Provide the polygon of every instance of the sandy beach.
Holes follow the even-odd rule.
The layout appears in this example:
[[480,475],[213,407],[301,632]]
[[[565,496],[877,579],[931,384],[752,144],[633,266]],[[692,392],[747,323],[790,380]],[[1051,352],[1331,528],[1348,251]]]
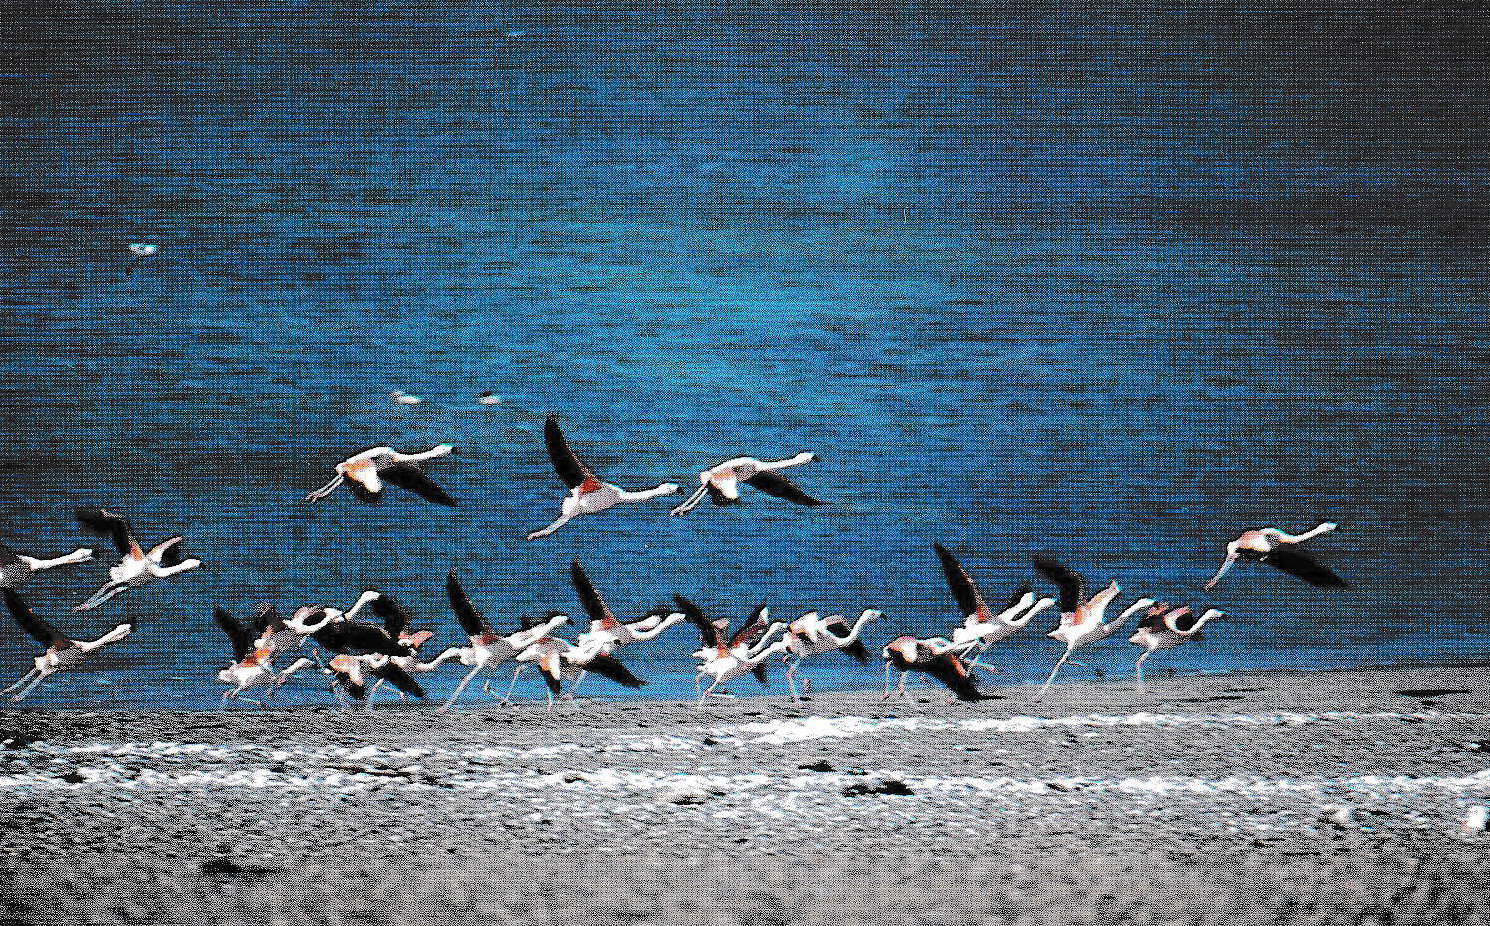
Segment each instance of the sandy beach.
[[1490,743],[1484,666],[1156,678],[1142,694],[1121,683],[1059,685],[1038,705],[1027,687],[997,689],[999,700],[949,706],[941,690],[915,689],[911,701],[885,704],[872,692],[827,694],[797,705],[780,696],[693,706],[647,701],[473,708],[444,718],[417,704],[346,715],[320,709],[222,714],[10,711],[0,715],[0,780],[9,810],[0,865],[9,915],[20,922],[376,922],[819,923],[850,916],[862,922],[1434,922],[1487,916],[1478,873],[1490,855],[1490,835],[1462,825],[1473,809],[1490,803]]

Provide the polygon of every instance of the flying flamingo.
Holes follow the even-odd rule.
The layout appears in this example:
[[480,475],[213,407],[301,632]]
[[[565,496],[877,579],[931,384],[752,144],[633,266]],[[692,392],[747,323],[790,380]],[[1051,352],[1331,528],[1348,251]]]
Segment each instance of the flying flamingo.
[[751,457],[734,458],[715,465],[699,474],[700,487],[684,502],[671,510],[670,514],[676,516],[684,515],[696,508],[707,494],[716,506],[740,504],[739,483],[743,482],[767,494],[804,506],[818,506],[826,503],[809,496],[783,475],[777,475],[777,470],[802,464],[815,459],[814,453],[804,451],[784,460],[764,461]]
[[90,610],[129,588],[137,587],[154,579],[172,576],[201,566],[199,559],[183,557],[180,547],[181,535],[173,536],[158,544],[146,553],[137,542],[127,519],[98,507],[84,506],[76,509],[75,515],[81,526],[96,535],[111,538],[122,558],[120,563],[109,568],[109,581],[84,603],[74,607],[74,611]]
[[563,501],[559,518],[544,528],[529,533],[526,539],[533,540],[548,536],[579,515],[602,512],[623,503],[639,502],[662,496],[676,494],[679,488],[676,483],[664,483],[647,490],[631,492],[599,479],[569,446],[559,426],[557,414],[550,414],[545,421],[544,434],[545,443],[553,468],[570,491]]
[[627,687],[636,688],[646,684],[613,656],[591,649],[578,647],[565,640],[545,635],[514,657],[520,665],[508,690],[509,699],[517,677],[529,661],[536,664],[546,683],[547,707],[552,711],[555,696],[559,695],[564,679],[570,679],[576,683],[585,672],[593,672]]
[[[611,655],[619,647],[634,642],[644,642],[655,638],[686,618],[683,613],[663,608],[652,609],[634,622],[623,622],[617,619],[578,561],[571,561],[570,578],[590,620],[589,628],[576,637],[575,645],[581,649]],[[586,674],[582,668],[570,691],[571,698]]]
[[903,635],[893,640],[883,648],[882,655],[886,662],[886,685],[881,700],[887,700],[891,697],[890,680],[892,669],[902,672],[895,694],[904,697],[908,672],[916,671],[928,674],[951,690],[957,700],[974,701],[988,697],[977,686],[967,667],[953,650],[953,644],[942,638],[919,639],[912,635]]
[[1129,639],[1130,643],[1145,646],[1145,651],[1138,658],[1135,664],[1137,690],[1143,690],[1143,662],[1156,651],[1176,647],[1192,639],[1198,641],[1203,639],[1201,632],[1204,625],[1211,620],[1224,616],[1225,612],[1212,608],[1197,616],[1190,606],[1172,607],[1167,603],[1160,603],[1152,606],[1135,628],[1135,632]]
[[1255,561],[1268,565],[1320,588],[1343,588],[1347,582],[1312,556],[1296,546],[1301,543],[1336,529],[1337,525],[1332,522],[1325,522],[1302,534],[1292,535],[1273,527],[1246,531],[1227,545],[1226,558],[1218,571],[1203,587],[1210,590],[1238,560]]
[[1061,667],[1077,649],[1105,639],[1120,629],[1131,615],[1154,604],[1153,599],[1141,598],[1122,612],[1117,618],[1103,623],[1103,616],[1106,609],[1122,590],[1115,580],[1101,591],[1087,597],[1084,579],[1077,573],[1051,559],[1036,557],[1035,568],[1060,589],[1059,605],[1061,616],[1060,625],[1047,636],[1065,643],[1066,650],[1033,700],[1040,701]]
[[769,610],[764,603],[757,606],[738,631],[727,637],[728,619],[708,619],[697,605],[682,596],[674,595],[674,601],[687,620],[699,630],[703,647],[691,655],[701,661],[696,671],[696,693],[700,693],[704,675],[714,676],[715,682],[708,691],[713,692],[725,680],[731,680],[745,673],[733,671],[743,665],[764,686],[769,685],[764,660],[754,658],[768,645],[771,636],[787,626],[780,622],[769,623]]
[[960,655],[966,656],[976,648],[976,653],[968,661],[968,666],[995,671],[980,662],[981,655],[994,644],[1004,640],[1028,624],[1035,615],[1055,604],[1052,598],[1037,599],[1028,585],[1020,586],[1000,612],[993,612],[974,581],[951,553],[939,543],[933,543],[947,583],[964,618],[963,625],[954,629],[951,642],[961,649]]
[[[245,626],[220,607],[214,609],[214,619],[230,639],[234,663],[217,674],[221,682],[231,687],[224,694],[218,710],[225,710],[229,699],[238,699],[242,692],[259,685],[268,686],[265,701],[293,674],[312,662],[307,658],[298,658],[281,672],[275,672],[271,661],[275,648],[269,637],[274,606],[270,604],[261,607],[251,625]],[[263,707],[265,702],[251,702]]]
[[[824,618],[816,611],[806,612],[787,625],[783,639],[788,646],[782,659],[790,662],[785,673],[789,690],[794,700],[800,700],[795,687],[794,678],[802,660],[807,657],[840,651],[862,665],[868,664],[868,653],[860,637],[863,630],[871,622],[883,616],[882,612],[874,609],[864,609],[851,628],[840,614]],[[803,678],[802,695],[806,694],[810,685],[810,678]]]
[[399,453],[386,446],[375,447],[357,454],[337,464],[335,477],[326,484],[305,496],[308,502],[318,502],[344,483],[360,500],[370,503],[380,500],[385,483],[407,490],[428,501],[453,508],[458,503],[427,476],[419,464],[451,454],[455,448],[449,444],[440,444],[427,451],[410,454]]
[[92,641],[75,640],[59,632],[35,614],[14,589],[4,588],[3,594],[7,607],[21,629],[47,649],[34,659],[34,668],[8,687],[0,691],[0,695],[16,692],[11,698],[11,702],[18,702],[27,696],[46,678],[55,672],[77,669],[94,651],[123,639],[131,633],[132,625],[128,623],[119,624],[102,637]]
[[80,548],[66,555],[51,559],[43,559],[17,553],[7,546],[0,544],[0,588],[13,588],[28,580],[33,573],[63,566],[92,561],[95,552],[88,548]]
[[521,652],[568,620],[566,615],[556,614],[541,622],[534,623],[524,622],[522,629],[510,634],[498,635],[487,620],[473,605],[459,581],[455,569],[447,574],[447,596],[459,624],[468,637],[468,646],[448,648],[430,662],[417,664],[418,671],[431,671],[447,660],[456,659],[463,665],[471,667],[471,672],[464,677],[455,690],[436,712],[445,713],[456,701],[467,686],[477,674],[511,660]]

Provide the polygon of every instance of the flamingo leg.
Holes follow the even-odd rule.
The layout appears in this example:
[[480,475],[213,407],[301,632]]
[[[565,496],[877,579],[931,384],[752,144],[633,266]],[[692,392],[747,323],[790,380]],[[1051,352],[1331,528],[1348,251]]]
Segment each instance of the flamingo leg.
[[1143,677],[1143,671],[1142,667],[1145,660],[1154,652],[1150,650],[1139,656],[1135,664],[1136,678],[1136,690],[1140,692],[1144,690]]
[[39,670],[33,668],[9,686],[0,691],[0,694],[7,694],[21,688],[35,676]]
[[38,673],[36,677],[11,698],[11,702],[19,702],[31,693],[50,673]]
[[1074,651],[1074,647],[1069,647],[1058,661],[1054,667],[1050,675],[1033,700],[1038,702],[1043,696],[1050,685],[1053,681],[1060,668],[1064,665]]
[[1230,569],[1237,560],[1237,555],[1234,553],[1229,553],[1221,566],[1215,574],[1204,586],[1205,591],[1211,589]]
[[568,696],[570,700],[575,700],[578,686],[582,680],[586,677],[587,671],[581,668],[575,680],[572,684]]
[[691,495],[682,503],[671,510],[669,515],[678,516],[686,514],[698,506],[702,500],[707,491],[707,485],[703,485]]
[[218,710],[220,712],[225,712],[228,702],[236,692],[229,688],[224,694],[220,702]]
[[885,672],[885,688],[880,700],[884,701],[889,699],[890,695],[891,685],[892,665],[886,661]]
[[479,664],[470,672],[464,677],[450,697],[436,711],[436,713],[445,713],[455,702],[466,687],[475,676],[484,668]]
[[526,663],[519,663],[510,683],[506,693],[503,697],[502,704],[506,705],[511,703],[511,698],[518,678],[523,672],[526,667]]
[[326,497],[343,483],[346,478],[341,474],[337,474],[333,479],[323,486],[309,493],[306,497],[306,501],[314,503]]
[[794,675],[801,660],[800,657],[786,669],[785,675],[791,696],[794,701],[801,700],[797,693],[794,683]]

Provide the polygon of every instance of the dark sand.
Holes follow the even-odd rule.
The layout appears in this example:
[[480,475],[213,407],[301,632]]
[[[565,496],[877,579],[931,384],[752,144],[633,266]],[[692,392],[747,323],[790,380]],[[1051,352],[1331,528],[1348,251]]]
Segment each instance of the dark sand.
[[222,714],[0,711],[0,784],[9,826],[0,838],[0,905],[17,922],[432,923],[977,923],[1490,922],[1490,835],[1462,827],[1472,808],[1490,805],[1490,703],[1483,666],[1152,680],[1146,694],[1118,685],[1066,684],[1035,705],[1030,688],[1001,689],[1002,700],[948,706],[941,690],[915,689],[912,701],[884,704],[873,694],[829,694],[798,705],[780,696],[692,706],[652,702],[562,704],[555,712],[478,705],[445,718],[420,705],[344,715],[320,709]]

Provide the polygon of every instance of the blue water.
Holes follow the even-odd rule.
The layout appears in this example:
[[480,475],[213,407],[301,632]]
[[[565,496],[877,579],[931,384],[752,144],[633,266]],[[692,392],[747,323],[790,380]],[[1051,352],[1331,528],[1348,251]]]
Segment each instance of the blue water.
[[[50,573],[26,588],[38,611],[79,636],[131,619],[137,632],[94,672],[49,682],[34,704],[210,707],[227,650],[210,608],[349,602],[369,584],[401,596],[447,645],[459,639],[441,590],[450,567],[499,625],[526,611],[577,608],[565,571],[578,556],[622,615],[685,593],[714,613],[742,616],[763,597],[778,615],[882,607],[870,648],[900,632],[944,632],[956,616],[929,545],[948,543],[996,599],[1029,574],[1029,556],[1043,550],[1136,593],[1195,600],[1228,539],[1249,526],[1343,525],[1316,549],[1355,584],[1333,595],[1254,567],[1236,572],[1208,600],[1230,612],[1208,640],[1155,658],[1183,672],[1485,658],[1490,642],[1479,594],[1486,557],[1487,128],[1482,26],[1429,18],[1099,7],[745,3],[398,7],[376,14],[345,4],[73,4],[13,28],[3,98],[0,294],[6,313],[0,374],[0,540],[47,555],[81,544],[70,507],[93,502],[129,514],[145,541],[179,531],[208,566],[79,616],[67,612],[103,580],[102,564]],[[795,478],[832,506],[807,510],[764,497],[671,520],[663,501],[582,519],[537,544],[519,538],[555,517],[561,493],[539,438],[551,410],[599,473],[630,488],[679,480],[724,457],[819,453]],[[342,494],[312,508],[301,501],[339,459],[377,443],[418,450],[444,440],[460,450],[430,472],[464,504],[452,512],[400,494],[373,508]],[[690,631],[621,653],[662,697],[691,691]],[[1043,677],[1057,645],[1030,629],[997,651],[1010,682]],[[820,685],[868,685],[879,678],[837,656],[810,664]],[[34,647],[12,627],[0,628],[0,664],[23,670]],[[1134,648],[1110,642],[1087,660],[1111,674],[1130,670]],[[158,242],[161,253],[127,274],[131,241]],[[287,689],[289,702],[324,700],[309,683]],[[387,398],[398,387],[427,399],[407,410]],[[472,399],[489,388],[506,402],[482,409]]]

